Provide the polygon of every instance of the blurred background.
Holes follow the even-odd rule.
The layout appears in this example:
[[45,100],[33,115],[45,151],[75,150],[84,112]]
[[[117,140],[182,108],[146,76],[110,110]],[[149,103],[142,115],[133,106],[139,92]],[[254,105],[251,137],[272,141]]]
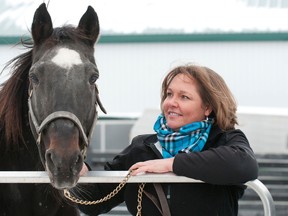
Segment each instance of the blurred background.
[[[101,113],[89,151],[89,160],[97,168],[130,143],[131,138],[138,134],[153,132],[152,127],[159,111],[161,81],[170,69],[180,64],[193,63],[207,66],[219,73],[225,80],[234,94],[238,103],[239,128],[245,132],[258,158],[260,169],[259,179],[269,188],[277,205],[277,215],[288,215],[288,89],[288,0],[141,0],[83,0],[79,1],[63,0],[46,0],[54,27],[66,24],[76,25],[89,4],[93,6],[99,17],[101,29],[101,36],[95,46],[95,56],[100,75],[98,85],[102,102],[108,112],[107,116]],[[26,51],[21,45],[16,45],[21,39],[30,37],[30,28],[35,10],[44,0],[0,0],[0,69],[4,69],[5,63],[17,55]],[[240,216],[263,215],[262,207],[256,195],[248,191],[241,203]],[[2,72],[0,79],[2,83],[9,77],[9,67]]]

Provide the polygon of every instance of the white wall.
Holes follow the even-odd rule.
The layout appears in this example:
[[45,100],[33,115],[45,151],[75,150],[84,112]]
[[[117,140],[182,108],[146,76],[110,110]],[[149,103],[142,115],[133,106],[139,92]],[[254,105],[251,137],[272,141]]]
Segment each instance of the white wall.
[[204,43],[166,43],[158,44],[154,43],[144,44],[99,44],[96,48],[96,54],[98,66],[100,70],[100,76],[99,85],[101,97],[105,106],[109,112],[141,112],[147,108],[158,108],[160,93],[160,85],[165,74],[175,65],[179,63],[193,62],[208,66],[223,76],[234,94],[240,106],[273,107],[284,107],[288,108],[288,92],[287,88],[288,76],[288,42],[260,42],[254,43],[250,42]]
[[[109,114],[119,113],[123,114],[132,113],[139,113],[148,108],[159,108],[160,91],[160,87],[163,77],[171,68],[179,63],[191,62],[205,65],[222,75],[230,87],[238,102],[239,106],[268,107],[277,107],[288,108],[288,92],[287,88],[288,76],[288,42],[194,42],[188,43],[141,43],[107,44],[97,44],[95,53],[96,59],[100,73],[100,78],[98,84],[100,91],[100,97]],[[22,51],[17,48],[12,48],[12,44],[7,46],[0,46],[0,64],[2,68],[4,63],[17,54]]]

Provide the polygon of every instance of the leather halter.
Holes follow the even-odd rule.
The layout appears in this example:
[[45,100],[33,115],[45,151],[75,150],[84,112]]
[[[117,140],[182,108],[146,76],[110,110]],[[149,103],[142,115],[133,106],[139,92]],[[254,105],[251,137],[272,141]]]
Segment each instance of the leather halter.
[[[98,116],[98,113],[96,108],[97,104],[95,104],[95,113],[92,125],[89,132],[87,137],[86,133],[85,133],[81,123],[77,116],[70,112],[66,111],[57,111],[50,114],[39,124],[34,113],[31,102],[32,93],[31,89],[28,100],[29,112],[29,118],[33,124],[35,130],[32,129],[32,132],[36,140],[38,146],[40,145],[41,139],[41,134],[44,127],[51,122],[56,119],[63,118],[71,120],[78,128],[85,144],[81,154],[86,158],[86,154],[87,148],[91,140],[94,128],[96,125],[97,120]],[[97,98],[98,100],[98,95]]]

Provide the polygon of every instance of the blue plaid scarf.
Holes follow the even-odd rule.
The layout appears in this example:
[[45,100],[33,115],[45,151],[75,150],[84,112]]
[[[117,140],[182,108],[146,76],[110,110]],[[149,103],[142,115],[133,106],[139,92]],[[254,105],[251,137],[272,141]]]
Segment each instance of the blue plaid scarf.
[[209,119],[199,122],[195,122],[186,125],[180,128],[179,131],[174,131],[167,126],[165,117],[161,114],[158,118],[154,125],[154,129],[157,134],[158,139],[162,147],[162,153],[164,158],[170,158],[175,156],[179,151],[188,153],[189,152],[200,152],[204,147],[208,137],[213,121],[213,119]]

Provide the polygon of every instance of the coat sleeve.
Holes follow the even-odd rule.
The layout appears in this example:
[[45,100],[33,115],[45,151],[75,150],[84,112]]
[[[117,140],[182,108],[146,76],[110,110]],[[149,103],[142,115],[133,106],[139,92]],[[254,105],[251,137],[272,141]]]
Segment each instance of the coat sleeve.
[[239,130],[232,130],[234,131],[224,133],[221,138],[222,144],[218,146],[217,143],[211,145],[215,146],[201,152],[182,153],[176,154],[173,165],[173,171],[175,174],[204,181],[206,183],[222,185],[241,184],[254,179],[258,178],[258,163],[245,135]]

